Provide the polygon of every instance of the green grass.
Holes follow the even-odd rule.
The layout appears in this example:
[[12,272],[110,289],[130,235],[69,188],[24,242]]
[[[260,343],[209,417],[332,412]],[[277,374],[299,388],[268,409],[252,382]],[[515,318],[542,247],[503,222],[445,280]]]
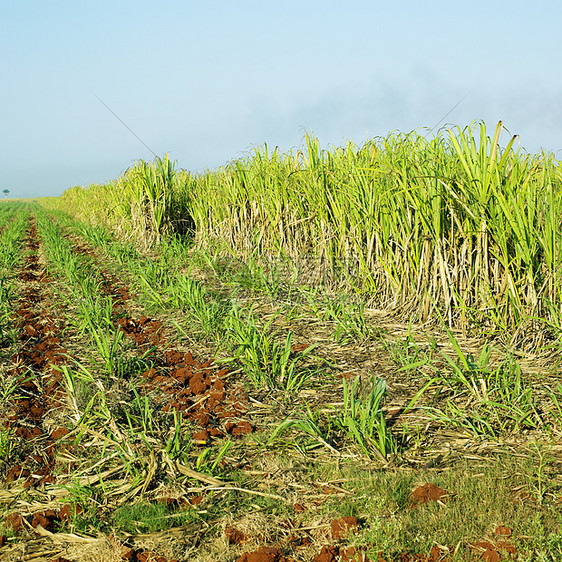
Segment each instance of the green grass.
[[[523,462],[514,459],[507,455],[493,455],[480,461],[457,460],[452,462],[445,471],[366,470],[352,464],[337,471],[325,464],[318,479],[324,481],[346,479],[345,488],[356,492],[326,503],[324,508],[332,518],[352,515],[364,521],[360,531],[353,539],[354,544],[369,545],[369,552],[375,556],[381,550],[385,556],[398,556],[401,552],[427,554],[435,544],[447,546],[453,551],[457,547],[457,554],[451,560],[473,560],[468,544],[485,539],[494,542],[499,538],[493,533],[500,524],[514,530],[511,540],[519,550],[521,560],[556,560],[562,553],[562,539],[560,532],[562,513],[553,500],[560,492],[560,482],[554,485],[547,475],[543,474],[541,482],[548,490],[549,501],[543,503],[532,500],[517,500],[516,490],[525,490],[536,497],[538,488],[536,469],[536,456],[531,453]],[[410,495],[414,488],[427,482],[433,483],[450,493],[441,503],[413,506]]]
[[163,503],[155,503],[141,502],[133,505],[124,505],[115,510],[112,517],[113,526],[116,531],[134,534],[159,531],[162,531],[172,527],[177,527],[198,520],[190,512],[189,506],[183,511],[172,508]]

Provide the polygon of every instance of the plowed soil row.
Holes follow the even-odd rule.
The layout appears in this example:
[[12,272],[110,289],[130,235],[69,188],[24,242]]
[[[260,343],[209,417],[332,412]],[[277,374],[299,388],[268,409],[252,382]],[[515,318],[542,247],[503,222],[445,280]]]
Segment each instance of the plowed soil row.
[[[130,289],[105,268],[95,266],[102,280],[102,292],[112,299],[114,322],[117,327],[136,343],[141,352],[149,351],[154,366],[142,373],[144,380],[144,388],[159,400],[164,411],[173,411],[182,412],[184,418],[194,421],[199,427],[192,437],[197,445],[207,445],[215,438],[221,438],[227,435],[237,437],[253,432],[252,422],[243,418],[248,410],[247,397],[241,385],[228,382],[229,372],[228,368],[216,368],[212,359],[202,360],[194,357],[191,351],[181,350],[174,346],[160,321],[143,315],[135,317],[127,304],[131,297]],[[76,252],[96,262],[95,250],[73,240],[73,247]]]
[[32,223],[27,232],[25,247],[30,253],[26,258],[18,276],[24,285],[14,317],[15,324],[20,330],[21,349],[12,357],[13,365],[7,375],[19,382],[12,401],[13,411],[4,423],[5,427],[14,429],[16,434],[25,441],[33,441],[33,445],[40,444],[44,454],[27,457],[27,466],[15,465],[8,474],[7,481],[26,476],[24,487],[36,486],[53,480],[50,472],[53,465],[55,441],[65,433],[64,428],[49,429],[45,427],[44,418],[50,410],[61,406],[61,373],[54,367],[68,361],[68,352],[61,344],[61,340],[58,336],[63,326],[53,318],[45,304],[45,284],[49,283],[50,279],[38,262],[37,250],[39,246],[35,224]]
[[[6,414],[3,424],[6,429],[12,430],[19,439],[18,449],[20,462],[11,467],[4,479],[7,484],[23,478],[23,488],[37,488],[56,481],[53,472],[59,440],[69,433],[67,428],[54,426],[51,412],[62,407],[64,396],[61,373],[55,367],[69,361],[68,352],[63,346],[59,335],[64,326],[52,316],[46,301],[47,285],[51,280],[39,263],[38,254],[39,245],[35,223],[31,222],[27,231],[24,248],[28,253],[18,274],[22,287],[14,315],[14,323],[19,328],[21,348],[11,359],[13,363],[6,376],[13,381],[13,391],[9,410]],[[25,518],[17,513],[8,514],[7,525],[17,532],[29,526],[35,528],[39,525],[46,529],[53,530],[57,524],[70,516],[68,508],[57,512],[51,510],[30,515]]]

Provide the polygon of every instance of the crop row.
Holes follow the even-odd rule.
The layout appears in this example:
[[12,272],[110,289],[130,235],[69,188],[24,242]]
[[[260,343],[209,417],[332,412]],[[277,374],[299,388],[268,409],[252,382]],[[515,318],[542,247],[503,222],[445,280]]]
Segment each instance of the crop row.
[[321,150],[317,140],[307,135],[305,148],[282,154],[265,147],[214,172],[197,174],[177,170],[167,157],[151,163],[140,162],[110,184],[71,188],[52,203],[87,221],[108,225],[126,238],[136,237],[150,244],[174,233],[189,234],[199,246],[220,246],[225,254],[263,260],[282,257],[292,260],[302,270],[325,270],[380,307],[416,315],[420,320],[442,319],[451,327],[500,332],[510,344],[537,346],[559,332],[561,299],[560,258],[561,174],[552,154],[530,155],[515,149],[516,136],[500,149],[501,122],[491,138],[483,125],[445,132],[430,141],[418,134],[393,134],[358,147],[350,143],[346,147]]

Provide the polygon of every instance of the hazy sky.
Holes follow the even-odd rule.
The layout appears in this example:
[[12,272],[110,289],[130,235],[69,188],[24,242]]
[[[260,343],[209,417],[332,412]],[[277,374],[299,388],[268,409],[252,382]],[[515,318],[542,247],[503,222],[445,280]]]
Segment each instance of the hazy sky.
[[94,2],[58,0],[0,0],[0,190],[7,188],[14,197],[57,195],[70,186],[102,182],[115,178],[136,160],[154,157],[95,97],[101,98],[157,155],[169,152],[180,167],[196,171],[217,167],[265,143],[285,149],[301,145],[306,130],[318,136],[323,146],[340,145],[351,139],[360,145],[373,136],[434,126],[458,101],[467,96],[445,121],[463,126],[482,118],[492,131],[500,118],[529,153],[545,149],[562,158],[562,2],[558,0],[520,1],[480,0],[308,1],[197,0],[191,1],[98,0]]

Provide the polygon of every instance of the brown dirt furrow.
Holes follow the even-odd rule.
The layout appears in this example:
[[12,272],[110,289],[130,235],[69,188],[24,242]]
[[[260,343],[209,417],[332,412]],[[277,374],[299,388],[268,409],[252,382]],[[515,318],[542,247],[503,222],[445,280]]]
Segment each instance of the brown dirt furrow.
[[[254,428],[251,422],[244,418],[248,409],[248,398],[241,386],[232,384],[228,381],[229,372],[228,368],[217,368],[212,359],[204,360],[195,357],[193,353],[175,347],[162,322],[144,315],[134,316],[128,303],[132,298],[131,290],[115,276],[102,267],[96,266],[102,280],[102,292],[113,300],[114,323],[144,351],[151,349],[154,366],[143,373],[144,387],[147,391],[157,391],[163,410],[181,412],[184,418],[194,421],[199,427],[193,434],[194,442],[199,445],[209,444],[214,438],[220,438],[229,435],[236,437],[251,433]],[[95,251],[74,239],[70,239],[76,252],[84,256],[93,258],[97,262]]]
[[4,421],[4,426],[14,429],[18,437],[33,444],[33,448],[39,444],[43,453],[29,456],[24,464],[12,467],[7,477],[8,481],[20,477],[26,477],[24,488],[55,481],[51,473],[54,463],[54,448],[56,437],[61,437],[65,430],[58,428],[50,430],[45,426],[44,420],[47,413],[60,405],[63,392],[61,385],[61,373],[54,367],[68,361],[68,352],[62,345],[59,335],[62,327],[51,315],[44,302],[45,296],[44,285],[51,281],[39,263],[37,251],[39,246],[35,224],[32,222],[28,230],[25,246],[30,252],[17,276],[24,284],[14,316],[14,321],[20,330],[21,349],[11,358],[13,365],[7,374],[19,383],[13,395],[11,415]]
[[[46,301],[46,286],[51,280],[39,262],[38,255],[39,243],[35,224],[32,220],[26,234],[25,248],[29,253],[17,275],[22,284],[18,305],[14,313],[14,322],[19,330],[20,350],[11,357],[12,364],[5,376],[13,381],[14,389],[3,420],[4,427],[13,431],[18,438],[18,461],[2,475],[6,485],[23,478],[23,488],[40,488],[55,481],[54,471],[57,442],[70,432],[64,427],[53,426],[52,416],[46,417],[61,406],[64,393],[61,382],[61,374],[55,367],[70,360],[60,337],[62,326],[50,313]],[[54,530],[61,520],[60,514],[51,509],[23,517],[16,513],[9,514],[5,524],[17,532],[25,529],[24,518],[33,528],[39,525],[48,530]]]

